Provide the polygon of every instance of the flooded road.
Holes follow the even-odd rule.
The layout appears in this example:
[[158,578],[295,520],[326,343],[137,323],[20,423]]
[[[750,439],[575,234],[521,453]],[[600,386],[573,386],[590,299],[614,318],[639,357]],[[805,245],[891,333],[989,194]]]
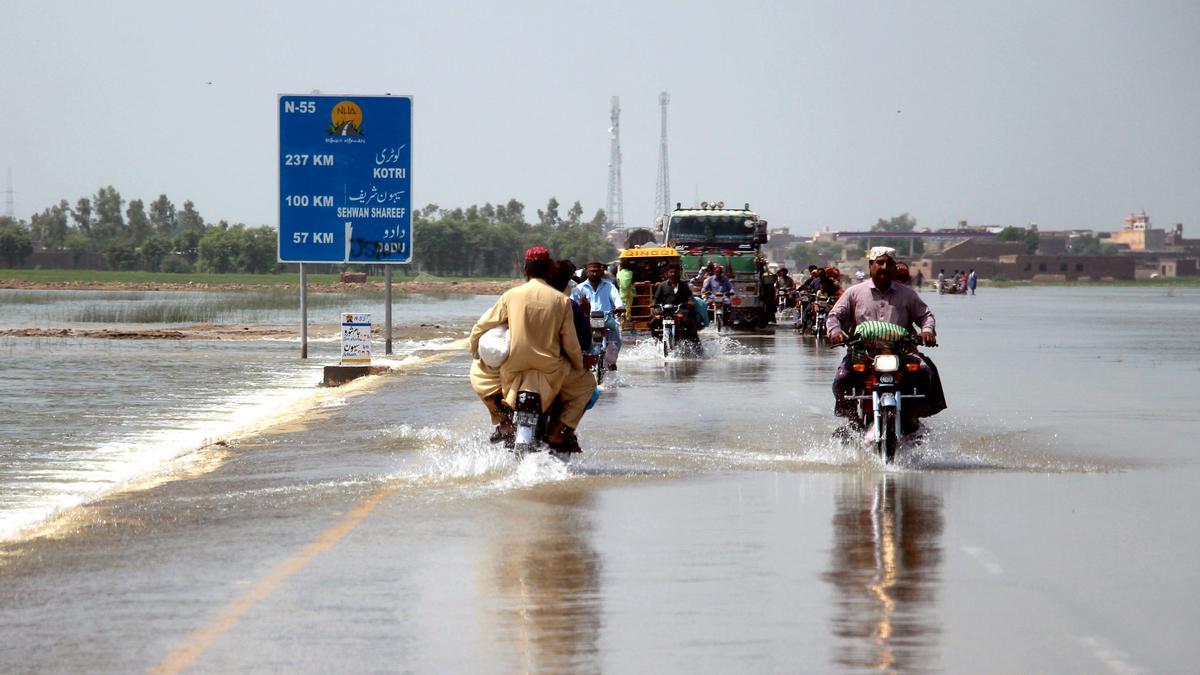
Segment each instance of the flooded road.
[[[1021,288],[983,291],[978,297],[929,296],[943,346],[931,352],[942,373],[951,408],[929,421],[929,441],[889,469],[860,449],[833,442],[830,382],[840,354],[783,330],[708,339],[705,359],[664,360],[650,345],[632,347],[579,429],[585,453],[566,467],[540,456],[517,462],[487,442],[486,414],[467,385],[468,356],[446,338],[408,346],[396,374],[302,395],[314,366],[289,357],[290,344],[201,345],[185,358],[171,345],[97,347],[90,341],[4,340],[0,393],[7,409],[29,385],[54,413],[5,423],[0,485],[34,503],[46,490],[74,495],[46,458],[62,456],[31,427],[69,430],[72,457],[114,472],[114,446],[138,453],[179,425],[179,410],[193,410],[189,428],[229,442],[160,452],[141,478],[124,476],[0,542],[0,671],[140,671],[643,671],[1154,672],[1190,670],[1200,655],[1190,628],[1200,619],[1195,448],[1200,418],[1191,384],[1200,373],[1200,351],[1192,333],[1200,321],[1200,293],[1190,289]],[[161,378],[107,404],[95,378],[134,365]],[[248,389],[276,403],[248,433],[227,431]],[[454,299],[441,323],[460,335],[490,299]],[[33,388],[36,374],[15,365],[60,354],[74,375],[48,367],[54,387]],[[141,411],[120,425],[71,403],[72,398]],[[78,460],[69,480],[97,480]],[[437,302],[421,305],[421,318],[438,316]],[[87,443],[89,427],[104,443]]]

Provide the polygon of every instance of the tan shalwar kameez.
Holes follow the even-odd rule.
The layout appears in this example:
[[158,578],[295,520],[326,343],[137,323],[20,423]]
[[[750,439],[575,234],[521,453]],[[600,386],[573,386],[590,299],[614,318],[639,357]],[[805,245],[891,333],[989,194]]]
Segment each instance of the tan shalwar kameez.
[[[595,386],[594,378],[583,368],[582,353],[574,327],[574,321],[569,299],[540,279],[533,279],[503,294],[497,302],[474,326],[470,339],[471,353],[477,352],[479,340],[484,332],[504,323],[508,323],[510,340],[509,355],[498,370],[490,368],[477,359],[472,362],[470,378],[473,389],[485,401],[499,392],[507,392],[505,399],[509,406],[515,408],[517,392],[522,390],[539,392],[544,413],[559,395],[564,405],[558,419],[573,428],[577,426]],[[499,423],[498,415],[492,410],[493,423]]]

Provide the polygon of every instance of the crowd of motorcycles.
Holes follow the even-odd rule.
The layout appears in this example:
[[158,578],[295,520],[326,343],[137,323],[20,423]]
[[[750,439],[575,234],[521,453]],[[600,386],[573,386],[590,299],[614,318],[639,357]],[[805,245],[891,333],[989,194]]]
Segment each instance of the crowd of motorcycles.
[[[921,434],[906,427],[905,408],[927,397],[920,386],[904,386],[911,380],[919,384],[923,356],[905,328],[880,322],[867,322],[856,328],[850,339],[840,345],[858,356],[853,359],[854,384],[844,399],[853,402],[855,416],[835,432],[835,437],[845,441],[857,440],[886,463],[893,463],[902,444],[921,442]],[[813,293],[791,289],[778,291],[775,318],[777,325],[789,325],[802,335],[815,337],[819,343],[827,340],[827,318],[836,298],[820,291]],[[684,343],[691,343],[692,355],[703,355],[697,326],[687,307],[665,304],[653,307],[655,319],[651,332],[665,356],[670,356]],[[513,450],[519,455],[541,449],[548,416],[540,411],[540,401],[519,401],[514,418],[516,433]],[[608,328],[612,318],[610,313],[596,311],[589,314],[595,362],[592,368],[598,385],[602,385],[609,371],[605,357],[608,347]],[[719,333],[729,330],[724,321],[727,299],[717,291],[701,298],[707,304],[709,324]],[[570,453],[551,450],[553,455],[565,461]]]

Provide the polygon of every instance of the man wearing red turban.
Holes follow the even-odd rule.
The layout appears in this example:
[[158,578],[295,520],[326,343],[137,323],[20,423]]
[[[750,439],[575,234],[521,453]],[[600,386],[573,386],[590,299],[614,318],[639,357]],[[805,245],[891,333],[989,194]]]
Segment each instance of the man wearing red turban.
[[551,446],[564,445],[573,439],[573,431],[580,421],[595,385],[593,379],[589,387],[563,387],[571,369],[583,369],[582,351],[575,330],[570,300],[547,283],[554,266],[548,248],[537,246],[527,250],[525,256],[525,273],[527,282],[504,293],[491,309],[475,324],[470,337],[472,354],[477,354],[480,337],[491,328],[508,323],[510,343],[508,356],[498,369],[492,369],[476,357],[471,368],[471,384],[488,408],[497,427],[493,440],[498,441],[511,431],[511,416],[519,390],[538,392],[545,413],[559,396],[562,406],[557,418],[551,421],[546,439]]

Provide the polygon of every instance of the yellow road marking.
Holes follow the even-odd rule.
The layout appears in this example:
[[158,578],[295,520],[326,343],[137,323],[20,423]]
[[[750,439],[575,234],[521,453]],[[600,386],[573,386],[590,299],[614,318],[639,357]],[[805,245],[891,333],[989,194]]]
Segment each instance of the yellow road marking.
[[387,496],[397,490],[399,486],[389,486],[379,490],[358,504],[337,523],[326,530],[314,540],[276,567],[251,589],[233,603],[213,622],[193,633],[184,644],[169,654],[157,665],[147,672],[157,675],[178,674],[191,666],[216,640],[231,629],[243,615],[258,603],[267,597],[289,578],[304,567],[317,555],[332,548],[349,533]]

